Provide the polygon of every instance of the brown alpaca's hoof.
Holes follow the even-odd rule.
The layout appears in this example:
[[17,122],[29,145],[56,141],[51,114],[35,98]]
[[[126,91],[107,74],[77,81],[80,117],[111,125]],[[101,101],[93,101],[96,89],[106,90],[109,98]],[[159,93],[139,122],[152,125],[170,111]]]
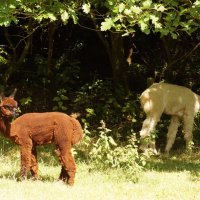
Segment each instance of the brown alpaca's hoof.
[[74,184],[74,180],[69,179],[67,183],[69,186],[73,186]]
[[35,181],[39,180],[38,176],[32,176],[31,180],[34,181]]
[[67,182],[69,178],[69,176],[67,172],[64,168],[65,167],[62,167],[61,172],[59,177],[59,181],[60,180],[64,182]]

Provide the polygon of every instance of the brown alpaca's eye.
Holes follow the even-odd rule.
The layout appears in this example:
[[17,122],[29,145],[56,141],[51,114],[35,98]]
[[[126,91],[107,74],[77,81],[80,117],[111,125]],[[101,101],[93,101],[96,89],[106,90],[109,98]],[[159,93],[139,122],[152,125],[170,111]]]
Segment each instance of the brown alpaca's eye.
[[3,107],[8,110],[13,110],[14,107],[8,105],[4,105]]

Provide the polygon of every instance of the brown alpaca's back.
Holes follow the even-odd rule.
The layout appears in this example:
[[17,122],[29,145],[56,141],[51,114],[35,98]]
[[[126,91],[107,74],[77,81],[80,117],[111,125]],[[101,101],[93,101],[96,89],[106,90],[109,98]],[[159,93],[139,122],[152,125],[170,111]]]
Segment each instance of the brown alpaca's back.
[[16,141],[16,142],[20,139],[18,138],[30,137],[32,140],[36,145],[40,145],[49,143],[56,142],[64,140],[65,143],[69,142],[72,144],[74,144],[78,142],[82,139],[83,134],[82,133],[82,129],[80,123],[75,119],[63,113],[55,112],[48,112],[46,113],[31,113],[25,114],[21,116],[14,121],[11,126],[11,136],[14,137],[18,137]]

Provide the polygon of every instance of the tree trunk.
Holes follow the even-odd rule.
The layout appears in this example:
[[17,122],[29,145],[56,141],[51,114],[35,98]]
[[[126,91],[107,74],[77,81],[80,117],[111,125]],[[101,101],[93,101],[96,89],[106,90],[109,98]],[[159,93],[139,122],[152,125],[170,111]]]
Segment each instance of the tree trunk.
[[127,72],[127,64],[125,60],[124,49],[123,39],[121,35],[118,33],[111,33],[111,49],[110,60],[112,68],[113,74],[113,80],[114,86],[117,90],[122,91],[126,93],[129,91],[128,79]]
[[53,62],[52,64],[53,51],[54,35],[56,28],[56,27],[55,23],[50,23],[48,27],[48,72],[49,74],[52,70],[52,68]]
[[91,18],[94,25],[97,31],[97,33],[105,48],[106,53],[107,52],[112,69],[113,75],[113,79],[114,87],[115,91],[122,91],[126,93],[128,93],[129,89],[129,83],[127,73],[128,60],[127,63],[125,59],[124,48],[123,39],[121,35],[118,33],[114,33],[110,32],[111,41],[111,45],[108,41],[100,31],[98,31],[99,29],[98,23],[97,23],[95,18],[93,14],[91,14]]

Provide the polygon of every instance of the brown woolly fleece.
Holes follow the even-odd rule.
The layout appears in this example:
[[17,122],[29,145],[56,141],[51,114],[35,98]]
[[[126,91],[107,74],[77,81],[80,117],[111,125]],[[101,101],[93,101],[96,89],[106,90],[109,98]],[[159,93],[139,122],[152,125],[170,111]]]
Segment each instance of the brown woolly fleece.
[[13,99],[16,91],[8,97],[1,97],[0,110],[0,131],[4,136],[9,138],[13,141],[20,146],[21,156],[21,174],[22,178],[26,178],[29,171],[29,169],[34,179],[38,179],[38,172],[37,157],[36,146],[41,145],[53,143],[57,146],[55,151],[58,156],[61,163],[62,167],[60,175],[60,179],[67,182],[69,185],[73,185],[76,171],[76,166],[75,161],[72,155],[71,150],[72,146],[81,140],[83,136],[82,128],[78,120],[63,113],[58,112],[36,113],[30,113],[22,115],[12,122],[11,120],[15,114],[17,106],[17,102]]

